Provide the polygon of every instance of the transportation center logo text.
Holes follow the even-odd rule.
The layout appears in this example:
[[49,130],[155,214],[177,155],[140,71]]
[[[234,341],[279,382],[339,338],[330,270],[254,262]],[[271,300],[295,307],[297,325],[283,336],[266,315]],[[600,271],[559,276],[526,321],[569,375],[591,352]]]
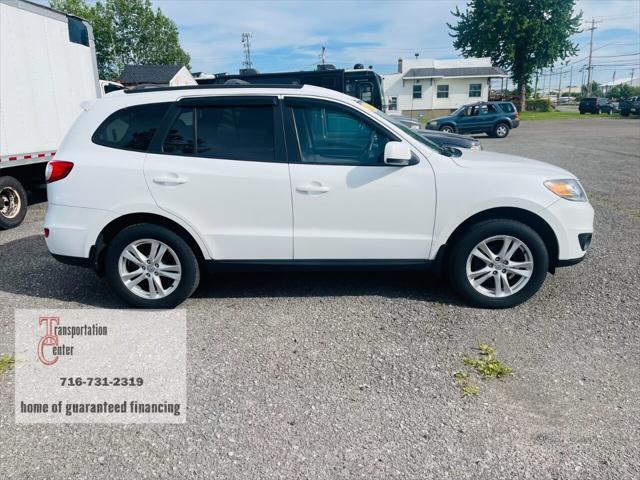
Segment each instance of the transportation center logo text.
[[88,325],[69,326],[61,325],[60,317],[56,316],[43,316],[38,319],[39,327],[44,330],[44,334],[38,342],[37,351],[38,358],[41,363],[47,366],[52,366],[57,363],[60,357],[74,355],[74,344],[60,343],[60,337],[69,337],[72,341],[75,337],[82,336],[106,336],[108,333],[108,327],[96,324]]

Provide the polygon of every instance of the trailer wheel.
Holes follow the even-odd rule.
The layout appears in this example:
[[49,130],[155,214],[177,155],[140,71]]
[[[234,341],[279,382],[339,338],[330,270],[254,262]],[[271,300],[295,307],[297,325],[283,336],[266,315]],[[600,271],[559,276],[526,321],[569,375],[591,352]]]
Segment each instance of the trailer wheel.
[[19,226],[25,218],[27,211],[27,200],[26,191],[19,181],[12,177],[4,176],[0,178],[0,230],[13,228]]

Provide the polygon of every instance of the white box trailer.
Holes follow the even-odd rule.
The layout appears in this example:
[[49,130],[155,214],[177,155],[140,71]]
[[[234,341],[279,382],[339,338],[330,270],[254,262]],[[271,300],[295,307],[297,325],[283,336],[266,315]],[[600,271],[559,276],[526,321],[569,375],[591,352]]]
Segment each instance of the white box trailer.
[[27,202],[25,189],[43,184],[46,164],[54,155],[65,134],[81,112],[81,103],[102,96],[98,74],[93,33],[90,25],[84,20],[23,0],[0,0],[0,229],[12,228],[20,224],[25,217]]

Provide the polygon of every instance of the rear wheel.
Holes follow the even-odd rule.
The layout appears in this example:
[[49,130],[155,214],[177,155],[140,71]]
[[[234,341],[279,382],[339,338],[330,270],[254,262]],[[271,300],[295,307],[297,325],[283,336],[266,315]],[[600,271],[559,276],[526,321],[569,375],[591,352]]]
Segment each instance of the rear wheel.
[[19,181],[12,177],[6,176],[0,178],[0,230],[14,228],[20,225],[26,216],[27,210],[27,197],[25,189]]
[[498,138],[505,138],[509,133],[509,126],[505,123],[499,123],[494,127],[493,134],[494,136]]
[[455,133],[455,130],[453,126],[449,125],[445,125],[441,127],[440,126],[440,131],[447,133]]
[[198,261],[192,249],[184,239],[167,228],[152,224],[138,224],[126,228],[116,235],[108,247],[105,262],[106,275],[114,291],[127,303],[137,308],[174,308],[188,298],[198,286],[200,276]]
[[453,247],[446,266],[451,283],[455,290],[472,304],[483,308],[506,308],[515,306],[525,301],[537,292],[546,277],[549,262],[547,250],[543,241],[537,233],[525,224],[513,220],[499,219],[486,221],[471,226]]

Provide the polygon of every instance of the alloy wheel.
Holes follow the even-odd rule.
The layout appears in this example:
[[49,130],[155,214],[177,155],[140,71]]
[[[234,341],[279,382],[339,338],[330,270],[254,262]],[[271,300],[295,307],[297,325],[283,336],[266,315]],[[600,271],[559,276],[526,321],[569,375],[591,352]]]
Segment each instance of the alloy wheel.
[[182,277],[182,268],[179,258],[173,249],[161,241],[153,239],[141,239],[131,243],[124,248],[120,255],[118,263],[118,272],[121,280],[126,288],[134,294],[142,298],[154,300],[166,297],[176,290]]
[[466,264],[466,273],[468,281],[475,290],[483,295],[493,298],[500,298],[514,295],[525,287],[533,273],[534,264],[532,254],[528,246],[520,240],[512,236],[506,235],[498,235],[486,239],[478,243],[472,250],[468,257]]

